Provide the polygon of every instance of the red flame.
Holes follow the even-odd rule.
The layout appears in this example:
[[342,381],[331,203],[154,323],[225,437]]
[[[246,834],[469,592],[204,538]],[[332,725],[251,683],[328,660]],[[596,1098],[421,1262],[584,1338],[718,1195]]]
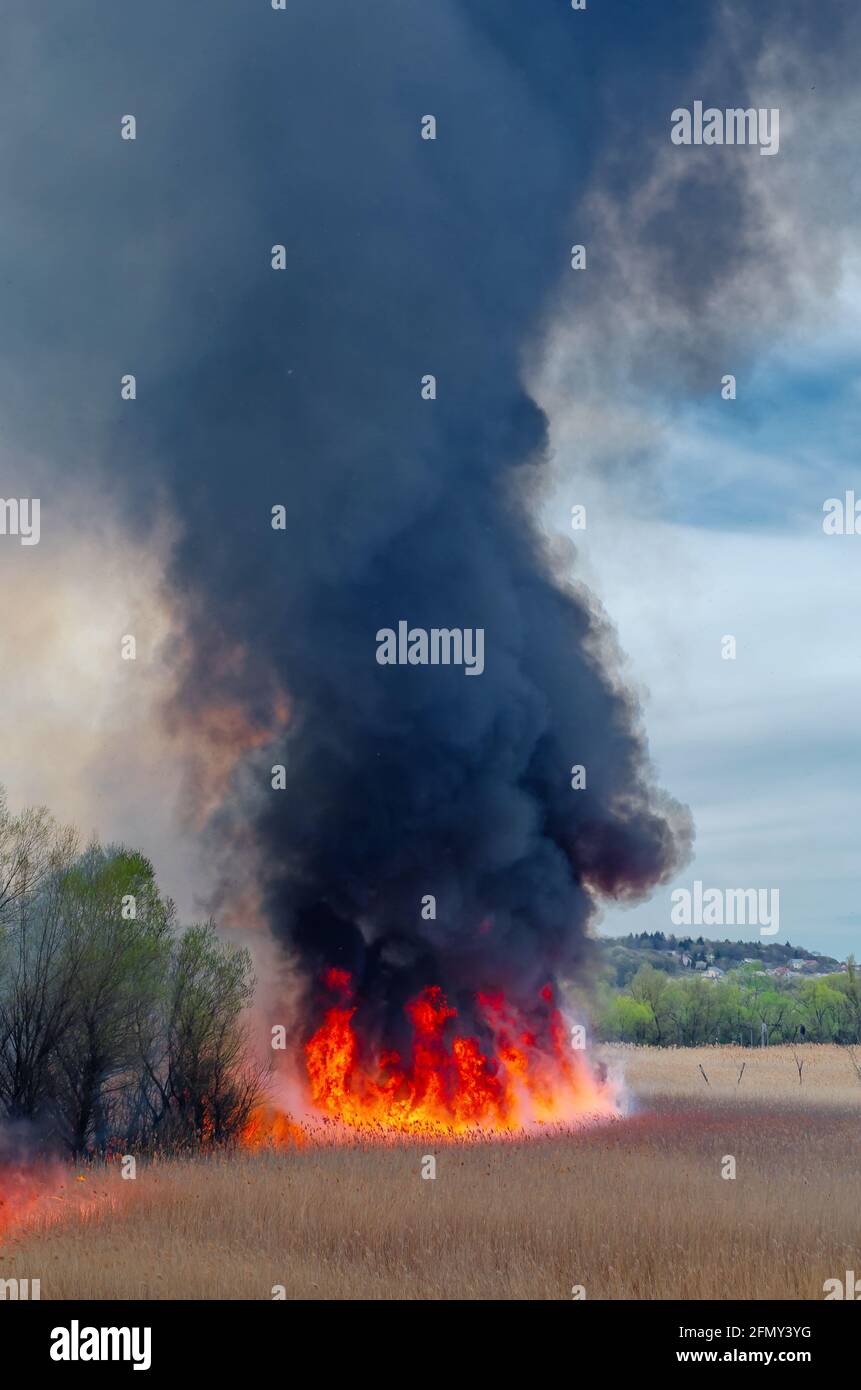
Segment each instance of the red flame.
[[369,1059],[352,1024],[357,1009],[348,972],[331,968],[323,975],[323,984],[339,998],[326,1011],[323,1022],[304,1048],[311,1103],[317,1112],[351,1127],[386,1133],[429,1133],[443,1136],[482,1131],[513,1131],[548,1123],[570,1125],[588,1117],[616,1115],[618,1106],[609,1086],[595,1075],[583,1055],[572,1046],[565,1021],[553,1001],[552,988],[542,989],[535,1022],[530,1026],[502,994],[478,995],[477,1008],[494,1044],[488,1056],[476,1037],[455,1033],[447,1043],[448,1024],[458,1016],[438,985],[424,989],[406,1008],[415,1033],[408,1063],[391,1050]]
[[98,1174],[95,1182],[85,1174],[70,1174],[58,1165],[36,1161],[18,1164],[0,1163],[0,1245],[13,1233],[30,1226],[41,1228],[76,1215],[86,1215],[100,1205],[116,1205],[116,1190],[97,1185],[103,1176]]

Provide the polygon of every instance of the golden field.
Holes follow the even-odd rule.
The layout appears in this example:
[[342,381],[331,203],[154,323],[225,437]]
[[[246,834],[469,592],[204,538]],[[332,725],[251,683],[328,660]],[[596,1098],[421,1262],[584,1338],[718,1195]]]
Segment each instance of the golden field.
[[693,1048],[658,1048],[619,1044],[602,1047],[599,1056],[622,1069],[628,1088],[639,1101],[659,1104],[674,1100],[709,1099],[713,1101],[739,1099],[816,1107],[833,1106],[861,1109],[861,1072],[861,1050],[830,1044],[752,1048],[728,1045]]
[[[279,1284],[289,1299],[570,1299],[574,1285],[583,1285],[587,1298],[822,1299],[824,1280],[861,1267],[861,1144],[861,1083],[846,1048],[807,1045],[795,1054],[805,1062],[800,1083],[792,1049],[606,1047],[604,1060],[624,1067],[634,1111],[627,1118],[573,1135],[497,1143],[327,1147],[140,1165],[135,1181],[122,1181],[115,1167],[86,1171],[84,1187],[95,1194],[86,1211],[57,1218],[49,1198],[0,1242],[0,1278],[41,1278],[42,1298],[270,1299]],[[422,1156],[436,1155],[437,1177],[421,1179]],[[726,1155],[736,1159],[736,1179],[721,1178]]]

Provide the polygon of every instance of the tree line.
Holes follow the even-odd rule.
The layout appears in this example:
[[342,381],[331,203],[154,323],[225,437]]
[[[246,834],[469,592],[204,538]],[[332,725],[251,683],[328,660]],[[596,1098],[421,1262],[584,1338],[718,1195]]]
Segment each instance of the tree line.
[[82,850],[73,829],[59,825],[44,807],[13,815],[0,788],[0,1121],[24,1124],[46,1141],[76,1155],[198,1148],[230,1142],[237,1136],[264,1092],[266,1070],[253,1061],[244,1015],[254,990],[250,953],[220,940],[211,921],[180,928],[173,903],[159,893],[152,864],[142,853],[92,842]]
[[854,1044],[861,1042],[861,985],[853,958],[849,957],[846,973],[779,981],[765,973],[760,964],[745,965],[718,981],[672,976],[647,964],[641,968],[623,991],[604,986],[599,992],[595,1021],[596,1032],[602,1039],[662,1045],[690,1045],[721,1043],[759,1044],[764,1037],[770,1042],[828,1042]]

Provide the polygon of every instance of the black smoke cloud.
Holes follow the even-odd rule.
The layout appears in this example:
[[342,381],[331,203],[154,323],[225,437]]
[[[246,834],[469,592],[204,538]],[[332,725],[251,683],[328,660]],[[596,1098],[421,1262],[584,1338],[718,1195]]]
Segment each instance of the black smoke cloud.
[[[50,37],[20,20],[16,52],[32,59],[56,125],[47,130],[39,96],[22,105],[29,194],[8,243],[18,270],[9,292],[27,331],[4,378],[18,427],[62,466],[101,467],[104,484],[122,495],[131,527],[146,528],[166,500],[182,526],[170,582],[184,609],[191,648],[179,704],[190,723],[211,703],[238,700],[254,722],[271,721],[278,690],[287,690],[291,724],[239,780],[212,828],[225,847],[253,827],[270,926],[310,986],[324,964],[353,970],[368,1009],[391,1019],[420,986],[440,983],[461,1006],[475,988],[504,988],[520,1000],[582,968],[599,898],[634,898],[669,878],[690,849],[690,818],[656,787],[635,702],[619,681],[612,635],[589,595],[567,583],[530,519],[546,465],[547,422],[521,383],[563,292],[570,303],[569,247],[578,236],[577,193],[612,156],[620,189],[636,165],[636,148],[619,161],[619,132],[644,128],[658,139],[707,32],[686,6],[614,7],[617,23],[555,3],[292,0],[288,13],[220,0],[174,6],[157,0],[145,7],[94,5],[86,18],[58,17]],[[375,633],[405,617],[412,626],[485,629],[485,673],[469,680],[458,667],[381,668],[375,661]],[[692,224],[723,251],[714,263],[689,251],[677,270],[705,297],[731,252],[740,206],[706,188]],[[47,371],[53,385],[47,408],[16,387]],[[139,400],[119,408],[119,375],[135,371]],[[137,116],[138,141],[119,141],[120,115]],[[282,502],[289,513],[286,533],[270,529],[270,508]],[[269,790],[269,766],[285,763],[287,791]],[[270,270],[270,247],[287,244],[287,271]],[[438,376],[438,401],[420,400],[423,374]],[[421,116],[437,117],[437,141],[419,139]],[[570,789],[573,763],[587,766],[587,790]],[[437,898],[436,921],[420,917],[425,894]],[[25,156],[4,154],[16,176]]]

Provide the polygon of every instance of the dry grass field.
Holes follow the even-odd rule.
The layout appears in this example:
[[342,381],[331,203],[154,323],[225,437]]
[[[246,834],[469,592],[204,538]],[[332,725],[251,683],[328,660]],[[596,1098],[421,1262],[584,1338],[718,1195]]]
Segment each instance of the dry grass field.
[[[824,1280],[861,1267],[861,1084],[845,1049],[806,1046],[801,1084],[791,1050],[612,1048],[604,1052],[610,1062],[622,1059],[633,1102],[628,1118],[575,1135],[501,1143],[311,1148],[139,1167],[136,1181],[122,1181],[114,1167],[85,1175],[94,1196],[83,1212],[46,1222],[44,1204],[0,1240],[0,1278],[41,1278],[43,1298],[272,1299],[274,1286],[283,1285],[288,1299],[568,1299],[575,1284],[584,1286],[588,1298],[821,1299]],[[422,1180],[421,1157],[435,1152],[438,1177]],[[736,1180],[720,1177],[725,1155],[736,1158]]]
[[[861,1050],[826,1044],[789,1047],[748,1048],[728,1045],[696,1048],[659,1048],[619,1045],[604,1047],[601,1055],[612,1063],[621,1065],[628,1088],[640,1102],[659,1104],[674,1100],[709,1099],[713,1101],[739,1099],[812,1107],[831,1106],[861,1109],[861,1076],[854,1065],[861,1067]],[[708,1079],[707,1087],[700,1066]]]

